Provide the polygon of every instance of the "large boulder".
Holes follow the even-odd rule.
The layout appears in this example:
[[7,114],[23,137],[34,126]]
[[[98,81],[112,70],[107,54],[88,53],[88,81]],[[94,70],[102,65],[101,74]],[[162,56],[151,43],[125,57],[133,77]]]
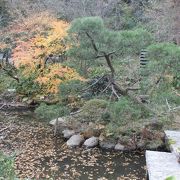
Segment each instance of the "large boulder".
[[94,137],[92,137],[88,139],[84,142],[84,146],[86,146],[88,148],[92,148],[98,145],[98,138],[93,136]]
[[78,134],[76,135],[71,136],[71,137],[67,142],[67,146],[72,147],[80,146],[83,142],[84,141],[84,137],[82,135]]
[[69,139],[71,136],[75,135],[75,132],[76,131],[67,129],[62,131],[63,136],[65,139]]

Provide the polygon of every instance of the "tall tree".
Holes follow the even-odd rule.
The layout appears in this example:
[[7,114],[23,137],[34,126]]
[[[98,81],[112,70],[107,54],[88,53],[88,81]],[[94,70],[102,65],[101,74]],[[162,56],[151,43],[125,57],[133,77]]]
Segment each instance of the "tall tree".
[[135,54],[139,53],[141,49],[145,47],[151,42],[152,38],[150,33],[142,29],[131,30],[127,31],[114,31],[107,28],[105,26],[102,19],[98,17],[87,17],[74,20],[69,30],[69,35],[72,43],[71,48],[69,51],[69,54],[77,58],[87,60],[95,60],[100,58],[105,60],[110,70],[111,74],[111,78],[114,79],[115,74],[115,70],[112,64],[113,55],[117,58],[124,55],[131,53],[131,54]]
[[105,88],[110,88],[115,96],[119,99],[120,95],[129,96],[134,102],[141,104],[145,108],[149,110],[149,108],[144,105],[139,98],[135,97],[129,92],[129,88],[125,89],[119,86],[115,80],[116,71],[112,63],[113,57],[117,58],[129,54],[135,54],[139,53],[141,49],[146,47],[151,42],[152,38],[150,33],[142,29],[138,29],[130,31],[115,31],[107,29],[104,24],[102,19],[98,17],[85,17],[87,18],[76,19],[72,24],[69,30],[69,34],[71,41],[71,47],[69,51],[69,54],[76,58],[86,60],[95,60],[100,58],[105,60],[108,67],[110,71],[110,75],[108,76],[109,82],[108,86]]

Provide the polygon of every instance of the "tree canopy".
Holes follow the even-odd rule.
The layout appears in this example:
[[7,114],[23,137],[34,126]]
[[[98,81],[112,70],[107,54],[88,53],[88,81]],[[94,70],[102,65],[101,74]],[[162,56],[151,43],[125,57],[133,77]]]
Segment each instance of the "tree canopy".
[[122,31],[117,31],[111,30],[105,27],[103,20],[99,17],[84,17],[86,18],[75,19],[72,23],[68,32],[70,37],[71,47],[68,53],[78,59],[89,60],[94,60],[98,58],[105,58],[107,64],[110,69],[113,76],[114,76],[115,71],[112,65],[111,61],[114,55],[116,58],[126,55],[130,53],[132,54],[138,54],[142,48],[147,47],[151,43],[153,39],[151,33],[150,33],[143,29],[128,30]]

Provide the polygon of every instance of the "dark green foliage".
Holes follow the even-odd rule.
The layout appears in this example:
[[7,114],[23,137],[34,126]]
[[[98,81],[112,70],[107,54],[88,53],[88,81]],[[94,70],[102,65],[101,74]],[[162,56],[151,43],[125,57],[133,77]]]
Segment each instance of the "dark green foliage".
[[177,88],[175,89],[180,89],[180,74],[176,74],[178,75],[175,75],[172,83],[173,85],[173,87]]
[[15,179],[14,164],[14,157],[9,156],[5,156],[0,150],[0,180],[1,178],[4,179],[13,180]]
[[107,61],[111,61],[115,56],[116,58],[123,57],[129,55],[135,55],[139,53],[142,48],[147,47],[151,43],[153,39],[151,33],[150,33],[143,29],[139,29],[120,31],[114,31],[109,29],[105,27],[103,20],[99,17],[86,17],[84,18],[77,19],[73,21],[69,30],[69,40],[72,45],[68,52],[68,55],[71,56],[77,60],[84,60],[94,62],[96,62],[98,58],[106,60],[108,67],[111,71],[112,74],[114,72]]
[[[91,36],[100,52],[107,52],[105,53],[116,51],[118,55],[122,55],[129,54],[130,51],[133,54],[139,53],[140,49],[147,46],[152,40],[152,37],[150,33],[143,29],[137,29],[129,31],[116,31],[110,30],[105,27],[102,19],[98,17],[88,17],[84,18],[74,20],[72,23],[69,33],[70,36],[74,46],[70,49],[69,53],[78,58],[86,60],[87,59],[96,59],[97,55],[100,55],[93,49],[92,44],[90,39],[88,38],[87,33]],[[78,35],[78,39],[77,40],[75,35],[74,34]]]
[[105,115],[103,115],[106,111],[108,104],[108,102],[104,100],[100,99],[92,99],[88,101],[87,101],[83,107],[82,108],[82,113],[81,111],[78,115],[78,118],[82,121],[96,122],[96,123],[104,121],[104,117],[103,116]]
[[20,78],[20,82],[19,83],[15,82],[14,81],[14,86],[18,94],[24,95],[28,97],[33,97],[38,94],[42,94],[41,88],[39,84],[36,82],[35,81],[36,76],[34,74],[30,74],[32,75],[27,77],[23,76]]
[[82,98],[82,90],[86,84],[83,82],[79,80],[72,80],[60,84],[59,93],[59,95],[60,101],[63,106],[67,106],[71,111],[77,111],[84,103],[83,99]]
[[147,48],[150,62],[147,68],[148,74],[148,78],[147,76],[143,83],[147,85],[143,87],[147,90],[145,92],[151,96],[151,101],[153,108],[156,108],[160,112],[163,110],[167,110],[167,102],[169,103],[171,107],[176,106],[180,103],[180,99],[178,95],[179,91],[179,87],[180,81],[179,77],[180,67],[180,47],[174,44],[168,43],[158,43],[153,45],[152,45]]
[[6,92],[5,91],[6,89],[7,91],[8,87],[9,89],[12,82],[12,79],[6,75],[6,74],[1,71],[0,74],[0,93]]
[[151,60],[151,64],[149,65],[153,66],[153,72],[160,72],[165,71],[166,73],[170,73],[174,75],[177,75],[180,69],[179,70],[180,64],[180,47],[174,44],[168,43],[156,43],[158,44],[154,44],[148,47],[147,49],[149,53],[149,59]]
[[148,114],[144,111],[141,108],[138,104],[136,104],[129,99],[125,97],[121,97],[119,101],[112,104],[110,106],[109,110],[111,115],[112,121],[112,122],[116,124],[116,126],[120,125],[124,125],[128,123],[128,122],[137,121],[142,118],[146,117]]
[[42,103],[35,111],[36,114],[41,118],[46,120],[50,120],[60,117],[64,116],[69,114],[69,109],[67,107],[59,105],[47,105],[44,103]]
[[60,98],[64,98],[63,99],[69,95],[78,95],[80,94],[82,90],[85,85],[86,84],[79,80],[70,80],[72,81],[68,81],[60,84],[59,94]]

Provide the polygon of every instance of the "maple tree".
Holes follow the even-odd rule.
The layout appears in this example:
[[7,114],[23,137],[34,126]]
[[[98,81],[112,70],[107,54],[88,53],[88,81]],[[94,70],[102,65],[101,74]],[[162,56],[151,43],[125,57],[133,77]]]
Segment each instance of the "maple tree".
[[[18,76],[21,84],[19,89],[21,93],[25,93],[29,87],[31,88],[35,87],[37,90],[36,94],[40,93],[44,95],[50,93],[57,93],[59,84],[64,81],[76,79],[82,79],[77,72],[73,69],[62,65],[58,63],[50,64],[45,65],[46,61],[49,56],[57,56],[64,55],[68,47],[65,43],[64,39],[67,35],[67,30],[69,26],[67,22],[57,19],[46,12],[40,13],[27,18],[26,20],[21,23],[18,22],[17,24],[13,23],[9,28],[13,29],[7,34],[13,39],[15,46],[12,50],[12,57],[15,67],[20,69]],[[34,91],[29,90],[27,95],[34,94]],[[27,84],[28,88],[24,86],[25,83],[28,82]],[[34,86],[33,83],[39,85]]]
[[55,55],[60,55],[64,53],[67,49],[67,48],[64,42],[64,38],[66,37],[69,24],[64,21],[60,21],[46,13],[42,13],[36,17],[35,16],[28,18],[25,25],[18,26],[19,30],[19,32],[18,33],[15,27],[14,31],[19,34],[20,34],[20,39],[19,36],[16,40],[16,46],[13,50],[13,57],[14,61],[17,66],[21,64],[31,64],[31,65],[35,62],[40,62],[42,63],[45,58],[52,54]]

